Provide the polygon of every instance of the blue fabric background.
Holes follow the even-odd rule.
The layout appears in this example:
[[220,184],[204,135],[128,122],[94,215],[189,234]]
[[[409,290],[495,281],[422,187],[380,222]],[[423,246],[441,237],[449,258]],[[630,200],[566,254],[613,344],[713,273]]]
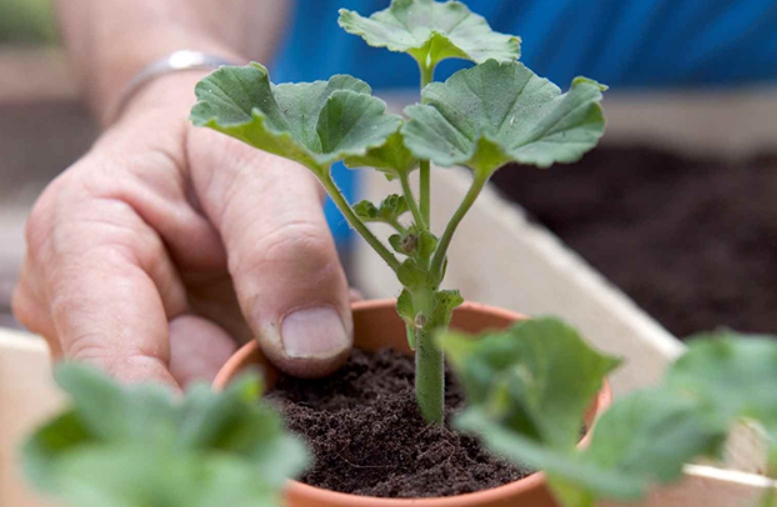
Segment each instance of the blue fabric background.
[[[495,31],[520,35],[523,39],[521,60],[539,75],[550,78],[565,90],[574,76],[584,75],[618,89],[690,86],[725,86],[775,80],[777,76],[777,0],[467,0],[467,4],[473,11],[485,16]],[[389,6],[390,0],[296,0],[293,22],[272,71],[273,82],[324,80],[337,73],[348,73],[369,82],[374,89],[394,89],[418,86],[418,68],[409,56],[367,46],[361,38],[347,34],[337,26],[338,8],[345,7],[366,15]],[[345,240],[349,233],[344,220],[336,215],[330,203],[327,211],[336,239]],[[345,168],[336,168],[338,182],[352,199],[355,184],[351,175]],[[439,67],[435,78],[442,79],[468,64],[460,61],[445,61]]]

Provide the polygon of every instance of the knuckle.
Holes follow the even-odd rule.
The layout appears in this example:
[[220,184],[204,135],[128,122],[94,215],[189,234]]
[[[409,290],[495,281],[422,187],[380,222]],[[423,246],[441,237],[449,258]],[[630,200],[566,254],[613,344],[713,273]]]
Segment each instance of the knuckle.
[[237,270],[243,272],[261,268],[272,269],[273,265],[293,264],[298,268],[302,267],[306,271],[327,269],[338,262],[333,240],[327,229],[320,224],[307,220],[296,220],[279,226],[254,241],[249,239],[248,245],[250,248],[247,254],[241,255],[237,263]]

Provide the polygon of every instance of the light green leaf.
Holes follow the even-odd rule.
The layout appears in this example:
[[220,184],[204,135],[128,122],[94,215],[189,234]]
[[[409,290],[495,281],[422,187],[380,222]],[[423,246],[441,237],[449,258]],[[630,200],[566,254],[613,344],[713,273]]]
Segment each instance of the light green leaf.
[[[534,409],[539,399],[564,393],[562,384],[547,384],[537,395],[530,382],[541,372],[555,378],[564,377],[555,368],[567,369],[566,360],[552,344],[569,340],[564,349],[574,348],[576,340],[556,322],[537,333],[518,335],[512,331],[486,334],[477,341],[459,333],[446,333],[439,338],[455,370],[465,386],[470,407],[453,422],[462,430],[476,433],[491,450],[520,464],[545,471],[551,489],[559,502],[566,507],[592,507],[599,499],[637,500],[655,485],[673,481],[681,476],[684,464],[700,457],[715,458],[719,456],[731,425],[743,418],[757,420],[773,437],[777,412],[777,341],[775,337],[739,335],[725,331],[699,336],[690,342],[689,351],[671,367],[664,383],[657,388],[630,394],[617,400],[598,420],[589,447],[579,450],[552,435],[566,432],[550,431],[534,414],[549,416],[560,409],[547,404],[543,413]],[[527,407],[521,417],[506,417],[515,406]],[[519,347],[520,342],[536,343],[529,347]],[[574,375],[581,379],[588,378],[584,373]]]
[[726,330],[696,335],[688,340],[689,349],[669,370],[666,380],[668,387],[697,399],[703,404],[717,423],[727,429],[741,419],[757,420],[765,429],[770,438],[771,454],[777,456],[777,337],[762,335],[745,335]]
[[279,507],[283,505],[278,489],[259,479],[256,473],[239,461],[227,456],[183,456],[167,454],[157,450],[111,444],[103,446],[78,449],[57,465],[57,474],[64,478],[57,496],[67,504],[80,507],[221,507],[225,505],[232,507]]
[[400,266],[397,271],[397,278],[402,285],[411,291],[427,287],[431,285],[430,275],[427,271],[420,267],[414,259],[408,257]]
[[404,241],[403,240],[403,236],[399,234],[392,234],[388,239],[391,247],[398,253],[405,255],[408,255],[403,246]]
[[433,68],[441,61],[447,58],[468,59],[479,63],[491,59],[502,61],[514,61],[520,56],[520,38],[494,32],[483,17],[473,13],[462,3],[457,1],[437,2],[430,0],[393,0],[389,8],[375,13],[366,18],[353,11],[340,9],[339,25],[349,33],[361,36],[370,46],[384,47],[392,51],[409,53],[422,67]]
[[159,385],[141,384],[126,392],[116,383],[98,371],[73,363],[64,363],[54,371],[56,382],[71,395],[74,408],[88,432],[96,438],[104,440],[143,441],[152,441],[159,445],[168,445],[173,441],[178,423],[178,414],[170,402],[170,393]]
[[[222,393],[212,392],[206,385],[193,387],[182,400],[160,386],[145,385],[122,387],[102,374],[79,364],[65,364],[56,369],[56,379],[73,398],[73,405],[34,433],[24,446],[24,470],[39,489],[71,504],[88,507],[105,505],[135,507],[151,505],[166,507],[216,507],[228,498],[231,505],[276,505],[277,493],[285,480],[296,475],[307,463],[307,453],[299,440],[285,433],[279,415],[258,400],[262,387],[257,374],[240,377]],[[225,491],[234,486],[238,491]],[[103,418],[98,415],[102,406]]]
[[521,63],[511,62],[500,63],[491,60],[474,67],[457,72],[444,83],[433,83],[422,91],[426,103],[410,106],[405,110],[410,119],[401,129],[408,147],[418,158],[429,159],[441,166],[464,165],[488,175],[510,161],[547,167],[557,162],[572,163],[596,145],[604,130],[604,118],[600,103],[604,86],[584,78],[575,78],[569,91],[564,94],[551,82],[537,76]]
[[344,164],[349,168],[371,167],[384,173],[387,179],[391,181],[397,178],[402,174],[408,174],[418,167],[418,161],[405,145],[401,133],[397,131],[386,139],[385,143],[377,147],[370,148],[365,155],[359,156],[349,156],[344,160]]
[[380,203],[379,207],[366,200],[361,201],[353,207],[354,211],[361,220],[365,222],[379,222],[391,224],[395,223],[400,216],[408,211],[408,206],[404,196],[395,194],[391,194]]
[[668,390],[661,388],[633,393],[618,400],[599,420],[594,430],[594,437],[591,444],[583,453],[583,460],[600,468],[616,470],[621,474],[631,476],[633,481],[643,481],[645,487],[652,483],[667,482],[675,479],[681,475],[683,465],[698,456],[713,456],[717,454],[728,429],[711,424],[696,401],[680,397]]
[[592,444],[581,452],[571,448],[563,449],[539,442],[520,428],[498,423],[488,413],[485,407],[478,405],[466,411],[454,422],[460,429],[477,434],[492,451],[522,465],[545,471],[554,494],[565,507],[591,507],[600,499],[636,500],[644,495],[652,485],[676,480],[681,474],[683,465],[698,456],[714,456],[724,440],[725,433],[714,427],[710,427],[694,402],[679,397],[667,390],[655,390],[631,394],[617,401],[601,418],[595,427]]
[[430,333],[442,328],[447,328],[450,323],[453,310],[465,302],[458,290],[444,290],[436,292],[434,304],[431,316],[424,327],[425,332]]
[[192,108],[191,119],[195,125],[209,127],[241,140],[257,148],[301,163],[320,176],[327,171],[331,164],[349,157],[364,156],[373,148],[383,146],[386,141],[402,124],[401,117],[385,114],[385,102],[370,95],[371,91],[366,83],[350,76],[338,75],[325,82],[272,85],[266,68],[258,63],[243,67],[222,67],[199,82],[195,90],[199,102]]
[[501,421],[511,429],[556,449],[571,449],[578,440],[586,409],[602,386],[602,379],[619,364],[620,360],[599,353],[588,346],[573,328],[554,318],[539,318],[518,322],[507,330],[484,335],[475,342],[476,346],[464,345],[459,335],[443,335],[438,338],[441,346],[450,357],[458,375],[464,384],[469,401],[483,407],[495,421]]
[[454,425],[462,431],[476,434],[490,450],[522,466],[545,471],[552,491],[564,507],[592,507],[596,497],[591,491],[606,492],[608,497],[626,500],[639,498],[643,492],[643,481],[634,481],[632,477],[611,469],[599,468],[593,464],[584,461],[581,456],[569,449],[561,450],[538,442],[532,438],[496,422],[483,410],[477,406],[465,410],[454,420]]
[[427,231],[418,231],[418,241],[415,249],[416,255],[419,259],[425,259],[431,257],[437,247],[439,240],[435,235]]

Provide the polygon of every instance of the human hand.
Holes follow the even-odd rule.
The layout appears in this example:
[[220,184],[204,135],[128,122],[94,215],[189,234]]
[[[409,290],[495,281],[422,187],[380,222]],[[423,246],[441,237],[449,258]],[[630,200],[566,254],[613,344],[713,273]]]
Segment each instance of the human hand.
[[333,371],[346,357],[353,341],[348,286],[321,209],[323,192],[315,178],[303,167],[260,151],[209,130],[191,127],[187,114],[194,101],[194,85],[202,74],[191,72],[158,78],[134,99],[119,122],[106,131],[86,155],[54,181],[39,198],[27,223],[28,251],[12,304],[19,322],[48,339],[54,355],[93,362],[126,382],[154,380],[182,386],[194,379],[212,379],[239,342],[257,337],[265,354],[283,370],[303,377],[319,376]]

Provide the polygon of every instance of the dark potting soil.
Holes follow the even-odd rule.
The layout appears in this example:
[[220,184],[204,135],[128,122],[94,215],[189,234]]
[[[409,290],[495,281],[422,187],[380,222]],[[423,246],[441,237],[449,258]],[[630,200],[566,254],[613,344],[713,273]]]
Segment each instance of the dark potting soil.
[[[340,492],[379,497],[435,497],[456,495],[491,488],[514,481],[529,474],[509,463],[488,454],[473,437],[460,434],[444,427],[426,425],[417,408],[413,390],[414,370],[413,358],[389,349],[385,349],[373,354],[355,349],[346,365],[331,377],[317,380],[303,380],[286,376],[281,377],[267,398],[282,410],[289,428],[306,439],[315,456],[314,466],[300,479],[307,484]],[[449,373],[446,383],[446,401],[448,417],[463,406],[463,394]]]
[[658,150],[634,147],[601,147],[571,166],[559,165],[544,171],[528,167],[508,167],[498,172],[494,180],[503,192],[526,208],[534,218],[549,228],[673,333],[682,338],[695,332],[726,326],[742,331],[777,333],[777,154],[756,156],[745,160],[733,161],[684,157]]

